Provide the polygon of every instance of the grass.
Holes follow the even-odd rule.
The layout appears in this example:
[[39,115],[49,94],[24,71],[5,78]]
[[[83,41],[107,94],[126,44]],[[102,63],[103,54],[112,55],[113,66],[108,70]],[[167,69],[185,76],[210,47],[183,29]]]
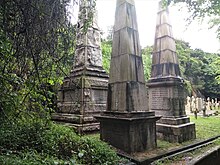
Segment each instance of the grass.
[[[220,135],[220,117],[218,116],[202,117],[198,117],[196,120],[195,117],[191,116],[190,119],[191,121],[195,123],[196,127],[196,135],[197,139],[195,140],[190,141],[182,143],[183,144],[174,143],[170,143],[162,141],[158,141],[158,147],[161,147],[163,150],[166,149],[168,150],[176,145],[178,147],[179,147],[191,144],[195,142],[207,139],[215,136]],[[184,165],[188,163],[191,159],[196,157],[202,153],[204,153],[211,149],[212,148],[220,145],[220,139],[216,139],[213,143],[209,145],[190,152],[185,153],[174,157],[172,159],[168,159],[161,161],[159,161],[155,162],[155,165],[176,165],[180,164]]]
[[196,135],[197,139],[201,139],[202,140],[210,138],[215,136],[220,135],[220,117],[216,116],[211,116],[209,117],[198,117],[196,120],[194,117],[190,117],[191,121],[195,123],[196,127]]

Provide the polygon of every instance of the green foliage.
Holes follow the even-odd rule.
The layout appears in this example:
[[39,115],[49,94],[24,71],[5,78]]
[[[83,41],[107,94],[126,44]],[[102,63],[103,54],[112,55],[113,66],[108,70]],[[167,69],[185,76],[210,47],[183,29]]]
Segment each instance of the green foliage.
[[210,28],[211,28],[215,27],[217,30],[217,36],[220,40],[220,10],[219,12],[220,6],[220,1],[218,0],[197,0],[164,0],[164,1],[169,3],[169,5],[172,1],[174,4],[179,3],[183,3],[187,5],[188,11],[191,15],[188,19],[190,22],[195,20],[197,18],[198,20],[202,20],[205,18],[209,18],[209,20]]
[[111,51],[112,53],[112,41],[110,40],[104,40],[103,42],[102,40],[101,46],[102,50],[103,62],[103,67],[108,74],[110,70]]
[[[177,43],[177,54],[179,59],[181,72],[183,77],[186,81],[187,86],[188,90],[189,91],[191,90],[199,96],[201,92],[201,94],[207,97],[219,97],[220,94],[218,88],[219,90],[219,79],[218,81],[220,67],[219,62],[220,55],[219,54],[215,54],[207,53],[199,49],[194,50],[190,48],[189,43],[187,43],[183,41],[177,40],[176,45]],[[189,92],[190,96],[192,94]]]
[[144,69],[144,72],[145,80],[148,80],[150,78],[151,72],[152,59],[150,58],[152,57],[153,47],[150,47],[148,46],[143,49],[142,50],[142,57]]
[[27,117],[22,120],[16,120],[12,122],[1,122],[0,133],[0,163],[3,159],[7,159],[6,163],[11,164],[16,164],[15,161],[20,162],[24,164],[29,161],[35,163],[43,164],[43,162],[48,162],[48,164],[53,164],[54,161],[63,163],[68,162],[76,162],[79,164],[116,164],[119,160],[116,153],[106,143],[102,142],[96,138],[88,137],[80,137],[74,133],[71,129],[60,125],[56,125],[46,120],[39,119]]
[[61,160],[54,157],[52,157],[48,155],[44,154],[40,154],[36,152],[32,151],[28,151],[30,152],[27,152],[16,154],[7,153],[2,155],[0,155],[0,164],[3,165],[46,165],[44,164],[51,165],[67,165],[65,164],[71,165],[75,165],[77,162],[74,160],[73,159],[69,160]]
[[42,116],[43,112],[47,112],[49,113],[55,109],[55,104],[56,98],[54,93],[61,82],[65,72],[68,72],[72,63],[74,47],[74,28],[68,21],[68,15],[65,7],[68,6],[69,1],[63,0],[39,0],[17,0],[11,1],[2,0],[0,7],[0,111],[3,111],[5,115],[11,117],[13,113],[16,117],[23,112],[33,111]]
[[94,138],[85,137],[81,139],[80,146],[80,151],[77,156],[81,155],[79,161],[83,164],[104,164],[108,165],[112,164],[112,165],[116,164],[119,160],[115,152],[109,148],[111,147],[105,143],[101,142],[95,138]]

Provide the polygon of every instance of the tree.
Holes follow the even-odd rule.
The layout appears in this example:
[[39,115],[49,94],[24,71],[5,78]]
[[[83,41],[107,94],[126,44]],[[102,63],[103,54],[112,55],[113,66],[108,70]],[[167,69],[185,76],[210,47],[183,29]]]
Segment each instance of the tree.
[[144,69],[144,74],[145,80],[148,80],[150,77],[151,73],[152,57],[153,48],[152,46],[148,46],[142,49],[142,57]]
[[191,15],[189,19],[189,21],[193,21],[196,18],[201,20],[205,18],[205,17],[209,18],[210,28],[216,27],[217,29],[217,37],[220,39],[220,1],[218,0],[164,0],[164,2],[170,4],[172,1],[174,4],[181,3],[185,3],[187,6],[189,13],[191,13]]
[[102,40],[101,45],[102,50],[103,62],[103,67],[108,74],[110,70],[110,64],[112,49],[112,40],[108,40],[108,39],[106,40]]
[[51,112],[53,108],[54,104],[55,95],[54,91],[58,85],[62,82],[63,72],[69,71],[73,61],[74,41],[75,37],[74,32],[74,28],[68,20],[68,12],[66,8],[69,2],[68,0],[2,0],[0,7],[0,109],[1,113],[12,113],[17,116],[23,112],[29,112],[31,111],[41,115],[45,112]]
[[[219,97],[220,93],[219,92],[219,82],[218,78],[220,67],[220,65],[218,65],[218,61],[220,57],[220,55],[219,54],[207,53],[199,49],[191,49],[189,43],[183,41],[177,40],[176,44],[177,46],[177,53],[179,60],[182,77],[186,80],[187,86],[189,91],[193,91],[193,93],[199,96],[204,95],[202,96],[209,97]],[[191,92],[188,93],[191,94]]]

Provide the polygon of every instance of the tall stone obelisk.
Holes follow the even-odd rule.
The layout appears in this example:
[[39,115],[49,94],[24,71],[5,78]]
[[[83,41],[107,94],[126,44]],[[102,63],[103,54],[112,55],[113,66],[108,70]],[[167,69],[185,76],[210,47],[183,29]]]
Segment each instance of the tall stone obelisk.
[[116,6],[114,30],[112,48],[112,52],[110,70],[110,75],[108,87],[107,111],[97,118],[100,122],[100,129],[101,139],[122,150],[128,153],[131,153],[151,149],[156,147],[156,121],[160,118],[155,116],[154,112],[150,112],[147,105],[147,100],[143,68],[143,65],[141,53],[136,15],[135,5],[134,0],[117,0]]
[[59,92],[58,97],[58,101],[59,111],[52,116],[53,120],[61,122],[73,127],[80,133],[99,130],[99,123],[93,116],[98,114],[102,111],[106,110],[107,93],[108,79],[108,75],[102,67],[102,57],[100,45],[101,45],[100,36],[100,32],[99,28],[97,24],[97,13],[95,13],[92,19],[92,23],[87,27],[88,20],[90,19],[88,11],[91,6],[90,5],[88,0],[81,0],[80,3],[79,17],[77,35],[76,46],[73,69],[70,74],[70,76],[64,78],[63,84]]
[[151,79],[148,81],[149,93],[149,104],[150,110],[154,110],[157,115],[162,115],[162,117],[157,123],[157,134],[160,139],[166,140],[172,142],[181,142],[196,138],[195,137],[195,123],[190,123],[190,119],[186,116],[184,103],[185,99],[184,92],[184,80],[181,78],[179,64],[176,52],[176,48],[175,39],[173,38],[172,27],[170,23],[169,16],[168,7],[163,7],[162,2],[159,2],[159,9],[157,19],[155,39],[152,61]]

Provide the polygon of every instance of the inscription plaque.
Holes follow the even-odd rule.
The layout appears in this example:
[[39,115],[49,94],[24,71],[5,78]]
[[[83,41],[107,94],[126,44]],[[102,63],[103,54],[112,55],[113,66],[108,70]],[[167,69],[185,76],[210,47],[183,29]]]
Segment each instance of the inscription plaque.
[[169,98],[168,100],[169,94],[168,89],[166,88],[155,88],[151,90],[151,98],[154,98],[152,99],[151,100],[151,109],[158,110],[168,110],[170,109],[169,102]]

